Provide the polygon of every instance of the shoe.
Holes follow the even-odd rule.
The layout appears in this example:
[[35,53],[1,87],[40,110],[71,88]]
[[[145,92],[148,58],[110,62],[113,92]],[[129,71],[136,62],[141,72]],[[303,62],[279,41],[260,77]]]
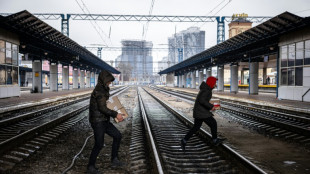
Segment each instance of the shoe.
[[221,143],[227,139],[225,138],[217,138],[212,140],[213,145],[218,146],[219,144],[223,144]]
[[186,141],[183,137],[183,139],[181,139],[180,145],[181,143],[181,148],[184,152],[185,150],[186,145]]
[[119,161],[119,159],[118,158],[114,158],[111,163],[111,167],[114,168],[121,167],[125,167],[127,164],[123,162]]
[[98,170],[99,169],[94,166],[88,166],[87,169],[87,174],[103,174]]

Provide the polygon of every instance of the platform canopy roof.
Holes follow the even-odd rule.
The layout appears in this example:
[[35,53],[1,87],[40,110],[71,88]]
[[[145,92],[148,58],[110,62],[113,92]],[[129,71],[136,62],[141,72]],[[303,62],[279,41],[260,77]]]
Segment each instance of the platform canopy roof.
[[[19,71],[32,72],[32,68],[25,67],[23,66],[19,66]],[[51,73],[48,71],[42,70],[42,73],[45,74],[49,75]]]
[[[35,59],[46,59],[52,62],[56,62],[82,68],[83,69],[92,71],[96,71],[106,70],[114,74],[119,74],[120,72],[103,61],[95,55],[71,39],[49,25],[39,19],[27,11],[22,11],[5,17],[0,15],[0,26],[5,29],[9,31],[18,35],[20,41],[19,52],[22,53],[28,53],[30,58]],[[83,34],[88,34],[86,33],[80,33]]]
[[269,55],[277,53],[278,49],[279,38],[284,34],[292,31],[297,30],[306,26],[310,26],[310,17],[303,18],[288,12],[283,13],[274,17],[267,21],[233,37],[204,51],[189,58],[164,70],[158,73],[161,74],[166,74],[174,72],[176,76],[177,75],[181,75],[190,71],[197,70],[214,66],[219,66],[227,64],[235,63],[243,61],[259,61],[263,59],[264,55]]

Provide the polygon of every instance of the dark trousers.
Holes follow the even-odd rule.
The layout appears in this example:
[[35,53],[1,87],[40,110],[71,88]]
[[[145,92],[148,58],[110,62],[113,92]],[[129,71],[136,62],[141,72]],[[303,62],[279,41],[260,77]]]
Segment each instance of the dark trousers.
[[191,129],[187,134],[184,139],[187,141],[191,138],[193,134],[197,132],[200,128],[203,122],[204,122],[210,127],[212,136],[212,139],[216,139],[217,137],[217,123],[215,119],[211,116],[212,117],[209,117],[205,119],[196,119],[195,117],[194,121],[194,125]]
[[120,144],[122,136],[118,129],[111,123],[108,121],[109,122],[104,122],[92,123],[91,125],[93,129],[94,133],[95,143],[90,156],[88,166],[95,166],[96,160],[97,157],[103,147],[104,143],[104,136],[106,132],[109,136],[113,137],[113,139],[111,159],[112,160],[116,157],[117,157]]

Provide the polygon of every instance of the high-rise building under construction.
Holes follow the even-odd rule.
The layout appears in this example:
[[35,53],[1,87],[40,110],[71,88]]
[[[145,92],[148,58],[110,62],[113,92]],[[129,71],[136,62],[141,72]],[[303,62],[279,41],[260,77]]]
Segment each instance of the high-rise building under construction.
[[171,66],[184,60],[185,60],[190,57],[203,51],[204,51],[205,47],[205,31],[201,31],[198,27],[190,27],[188,29],[175,34],[171,37],[168,38],[169,51],[168,52],[168,62],[169,66]]
[[129,81],[130,83],[141,84],[146,84],[151,83],[151,81],[153,73],[153,64],[152,49],[153,45],[152,42],[148,42],[144,40],[122,40],[122,55],[117,59],[121,61],[120,62],[116,62],[120,70],[123,74],[123,80],[125,81]]

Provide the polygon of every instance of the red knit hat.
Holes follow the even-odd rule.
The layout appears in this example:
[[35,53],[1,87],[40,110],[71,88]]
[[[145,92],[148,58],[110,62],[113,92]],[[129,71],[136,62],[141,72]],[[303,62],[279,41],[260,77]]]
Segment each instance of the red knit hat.
[[218,79],[212,76],[211,76],[209,77],[208,77],[206,82],[208,86],[212,89],[213,89],[216,83],[217,80]]

